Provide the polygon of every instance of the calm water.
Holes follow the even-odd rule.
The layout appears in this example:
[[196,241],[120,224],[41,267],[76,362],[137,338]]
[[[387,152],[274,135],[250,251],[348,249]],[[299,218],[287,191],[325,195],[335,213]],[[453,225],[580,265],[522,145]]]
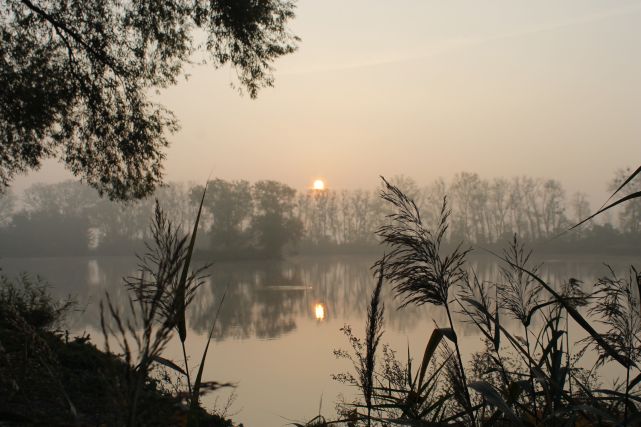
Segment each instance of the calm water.
[[[362,337],[368,300],[375,283],[369,267],[376,261],[374,257],[343,256],[339,257],[294,258],[281,262],[218,263],[211,270],[211,275],[190,307],[187,343],[192,362],[197,365],[222,292],[227,288],[227,296],[217,324],[214,346],[210,350],[205,372],[206,380],[237,382],[236,399],[227,412],[247,426],[280,426],[295,420],[311,419],[320,412],[328,417],[335,414],[334,406],[339,393],[349,400],[354,391],[333,381],[329,375],[352,369],[347,361],[334,359],[333,349],[347,348],[347,341],[339,329],[348,323]],[[69,318],[70,328],[79,334],[85,332],[91,334],[93,342],[101,346],[103,342],[99,327],[98,302],[107,290],[115,301],[124,302],[126,297],[121,278],[134,274],[137,260],[132,257],[105,257],[101,258],[57,258],[1,259],[0,266],[5,274],[11,276],[26,271],[39,274],[52,285],[52,292],[59,297],[70,295],[79,300],[82,310]],[[445,325],[444,313],[433,307],[398,309],[388,286],[385,293],[385,334],[383,340],[403,355],[409,344],[413,354],[421,353],[435,324]],[[561,283],[571,277],[580,278],[588,286],[607,272],[602,262],[607,262],[622,274],[632,262],[639,266],[639,259],[623,258],[564,257],[546,260],[541,275],[551,283]],[[461,323],[458,328],[463,349],[467,356],[483,347],[479,337],[471,326]],[[498,276],[498,266],[491,258],[473,258],[470,264],[482,279],[493,280]],[[221,409],[226,406],[230,392],[219,392],[207,397],[206,404]],[[175,360],[182,360],[178,346],[174,342],[165,354]]]

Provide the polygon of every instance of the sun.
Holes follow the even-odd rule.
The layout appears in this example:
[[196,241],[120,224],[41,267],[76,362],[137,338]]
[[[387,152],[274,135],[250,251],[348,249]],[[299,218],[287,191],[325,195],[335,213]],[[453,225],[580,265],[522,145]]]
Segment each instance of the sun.
[[314,190],[318,190],[320,191],[325,189],[325,184],[323,180],[319,179],[316,179],[313,184],[313,188]]
[[326,315],[325,310],[325,306],[319,303],[314,306],[315,318],[319,321],[321,321],[325,319]]

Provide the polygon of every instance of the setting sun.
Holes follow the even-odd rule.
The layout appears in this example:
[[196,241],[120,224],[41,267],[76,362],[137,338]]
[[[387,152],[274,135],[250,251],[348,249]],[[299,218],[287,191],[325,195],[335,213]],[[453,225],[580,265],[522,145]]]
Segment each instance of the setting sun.
[[314,181],[313,185],[313,189],[316,190],[324,190],[325,188],[325,184],[323,180],[319,179],[318,179]]
[[316,320],[321,321],[325,319],[325,308],[322,304],[318,303],[320,304],[316,304],[314,308]]
[[[437,1],[379,1],[249,0],[99,0],[99,14],[79,0],[0,0],[0,360],[0,419],[24,420],[27,425],[113,424],[144,425],[191,424],[264,427],[341,425],[367,427],[520,425],[641,427],[641,0]],[[70,294],[85,311],[57,301]],[[64,334],[49,333],[69,315]],[[75,391],[85,384],[96,384],[86,394]]]

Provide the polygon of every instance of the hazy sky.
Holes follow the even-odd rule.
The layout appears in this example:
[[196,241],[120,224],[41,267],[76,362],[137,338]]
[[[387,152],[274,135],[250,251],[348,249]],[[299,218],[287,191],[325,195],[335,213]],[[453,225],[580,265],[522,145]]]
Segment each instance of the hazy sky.
[[[166,170],[168,180],[204,180],[209,174],[228,179],[276,179],[300,189],[309,186],[315,177],[324,177],[332,188],[375,187],[378,175],[405,174],[424,184],[438,177],[449,178],[459,171],[479,172],[483,177],[526,175],[559,178],[570,191],[582,190],[600,199],[615,168],[638,165],[641,155],[641,1],[450,1],[300,0],[292,30],[302,38],[298,52],[275,63],[276,87],[262,91],[256,101],[229,88],[234,72],[201,67],[189,70],[191,79],[162,93],[159,100],[175,112],[183,125],[167,153]],[[66,178],[59,165],[49,165],[40,172],[19,180],[17,188],[37,180]]]

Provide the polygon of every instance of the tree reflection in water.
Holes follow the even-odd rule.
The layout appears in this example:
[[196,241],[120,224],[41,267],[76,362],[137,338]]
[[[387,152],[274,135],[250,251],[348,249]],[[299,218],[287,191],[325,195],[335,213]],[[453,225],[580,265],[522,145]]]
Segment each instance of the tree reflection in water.
[[[209,328],[219,298],[228,286],[226,300],[217,323],[216,339],[274,339],[294,331],[302,319],[317,319],[316,304],[323,303],[323,317],[326,321],[331,311],[331,319],[343,323],[356,323],[365,317],[373,277],[371,268],[376,256],[343,256],[339,257],[299,257],[277,262],[256,262],[216,263],[211,270],[211,276],[201,288],[190,309],[189,327],[197,333],[205,333]],[[35,271],[51,283],[53,293],[60,296],[73,295],[87,309],[76,316],[73,328],[79,331],[89,328],[99,329],[99,316],[97,302],[107,290],[112,298],[124,306],[127,292],[122,285],[122,277],[134,274],[136,259],[129,257],[80,258],[3,259],[0,264],[5,274],[14,275],[24,271]],[[401,311],[394,309],[398,306],[388,285],[383,292],[384,305],[389,308],[386,314],[386,330],[403,334],[421,326],[444,323],[444,314],[433,307],[425,308],[408,307]],[[554,283],[561,283],[571,277],[581,278],[587,287],[605,271],[601,258],[567,258],[547,261],[542,270],[542,277]],[[494,281],[498,276],[498,266],[493,258],[478,257],[471,259],[470,267],[474,268],[480,279]],[[631,260],[624,258],[608,260],[615,267],[625,267]],[[475,334],[473,326],[462,324],[462,334]]]

